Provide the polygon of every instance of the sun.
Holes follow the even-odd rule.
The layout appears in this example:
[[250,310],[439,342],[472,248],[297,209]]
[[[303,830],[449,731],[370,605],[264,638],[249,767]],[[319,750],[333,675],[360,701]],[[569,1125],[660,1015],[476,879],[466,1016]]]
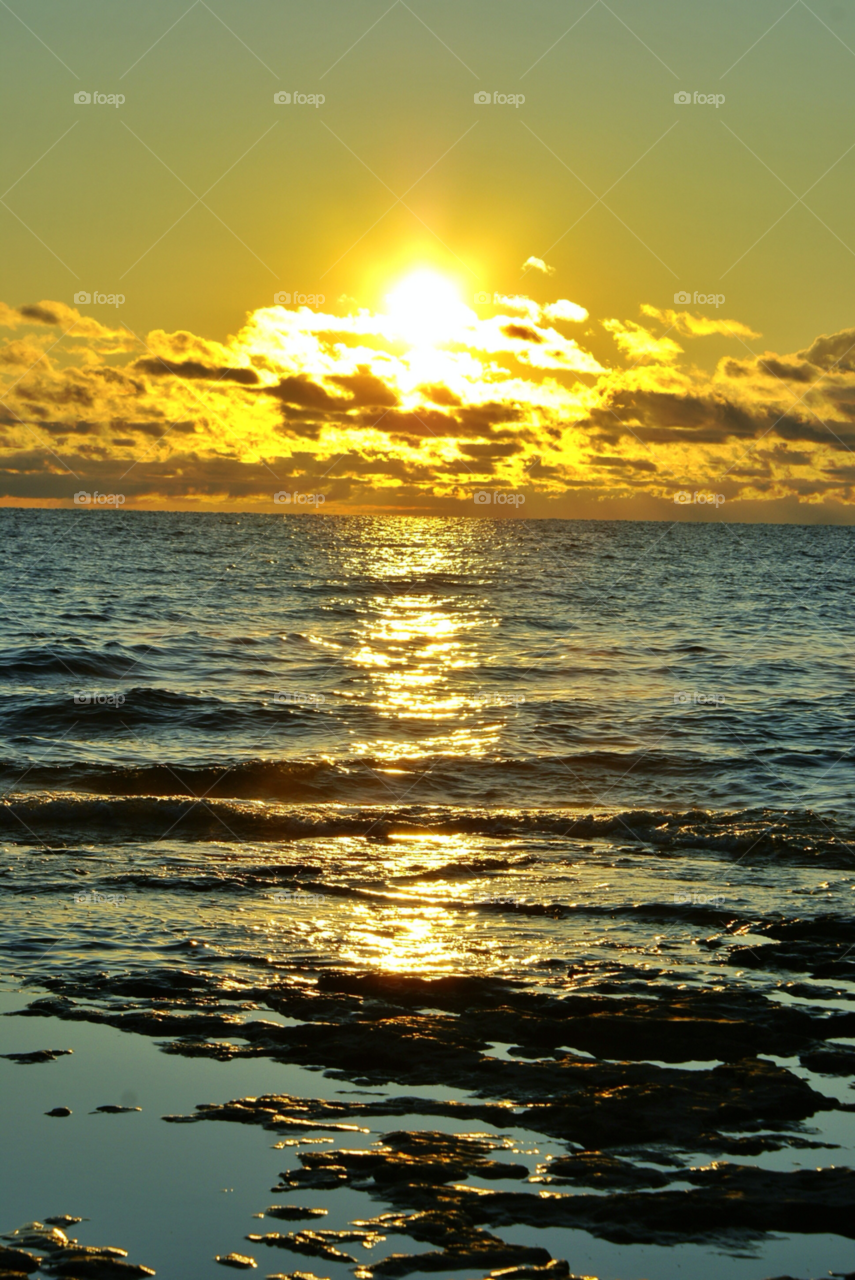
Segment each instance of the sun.
[[452,339],[471,317],[469,309],[461,302],[457,289],[451,281],[431,269],[420,269],[409,274],[386,296],[387,312],[398,334],[413,346],[432,346]]

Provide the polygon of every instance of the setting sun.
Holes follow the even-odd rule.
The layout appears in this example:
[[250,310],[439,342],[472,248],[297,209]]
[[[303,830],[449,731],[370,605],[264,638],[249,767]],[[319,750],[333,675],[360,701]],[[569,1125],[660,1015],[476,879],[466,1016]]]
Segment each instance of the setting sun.
[[461,301],[456,288],[448,279],[430,269],[421,269],[410,274],[386,296],[387,311],[401,337],[413,345],[433,345],[450,339],[472,315]]

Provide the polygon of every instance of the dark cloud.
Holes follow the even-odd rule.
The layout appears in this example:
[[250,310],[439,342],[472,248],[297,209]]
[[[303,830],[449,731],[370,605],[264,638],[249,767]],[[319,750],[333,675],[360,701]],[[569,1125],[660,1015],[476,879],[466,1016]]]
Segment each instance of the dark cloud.
[[264,387],[264,392],[281,400],[284,404],[300,408],[327,409],[338,409],[346,407],[348,402],[340,398],[332,397],[325,389],[305,375],[283,377],[275,387]]
[[455,406],[460,406],[462,402],[458,396],[445,386],[435,384],[433,385],[420,387],[419,392],[423,395],[425,399],[429,400],[436,404],[450,407]]
[[807,350],[798,352],[798,357],[825,370],[855,371],[855,329],[850,328],[831,335],[820,335]]
[[192,360],[178,362],[154,358],[147,358],[136,361],[133,367],[154,377],[177,376],[194,380],[199,380],[234,383],[245,386],[254,386],[259,384],[260,380],[256,372],[249,368],[209,367]]
[[[504,336],[513,339],[517,339],[538,344],[542,343],[545,339],[534,329],[524,325],[512,323],[502,327],[501,331]],[[557,352],[556,355],[561,356],[562,352]]]
[[809,364],[800,364],[789,363],[776,359],[762,359],[757,362],[758,369],[784,381],[793,381],[805,383],[815,382],[818,376],[817,368]]
[[514,456],[522,451],[522,447],[518,442],[512,441],[504,444],[487,443],[483,444],[477,444],[465,443],[460,446],[460,452],[468,457],[488,459]]
[[62,319],[57,311],[44,304],[30,304],[18,308],[18,313],[23,319],[50,326],[59,325]]
[[349,403],[349,407],[369,406],[392,407],[399,404],[398,398],[381,379],[370,373],[362,366],[356,375],[331,376],[330,381],[350,392],[353,398]]
[[606,455],[595,455],[589,460],[599,465],[611,467],[626,468],[651,472],[656,472],[659,468],[652,462],[645,459],[637,459]]

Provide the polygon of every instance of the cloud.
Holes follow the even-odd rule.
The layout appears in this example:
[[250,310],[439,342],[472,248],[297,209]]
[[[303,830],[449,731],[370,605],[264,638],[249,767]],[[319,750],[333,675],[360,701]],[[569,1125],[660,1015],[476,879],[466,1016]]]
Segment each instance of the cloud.
[[555,274],[556,268],[549,266],[541,259],[531,255],[522,265],[523,271],[527,268],[535,270],[547,276],[551,276]]
[[[554,326],[587,319],[586,309],[563,298],[544,305],[518,294],[497,299],[494,314],[483,319],[463,306],[450,318],[447,342],[409,346],[388,315],[350,308],[348,315],[274,307],[253,311],[237,334],[221,342],[185,331],[132,334],[49,300],[18,308],[0,306],[0,322],[11,334],[0,346],[0,463],[4,501],[68,502],[79,487],[126,493],[126,506],[248,506],[273,511],[272,494],[288,485],[326,494],[325,511],[413,511],[449,514],[479,485],[526,490],[526,514],[574,514],[580,510],[662,515],[676,488],[712,487],[748,509],[798,512],[829,503],[855,521],[855,329],[821,336],[797,353],[746,352],[745,340],[757,336],[741,323],[641,307],[653,328],[625,318],[602,321],[617,346],[615,363],[608,363]],[[673,334],[691,338],[711,333],[734,338],[732,350],[711,373],[688,363]]]
[[554,321],[582,322],[588,319],[589,312],[584,308],[566,299],[560,299],[541,308],[541,315],[547,319]]
[[657,320],[684,337],[704,336],[719,334],[730,337],[757,339],[763,335],[752,331],[748,326],[737,321],[702,315],[693,315],[687,312],[677,312],[673,310],[660,310],[648,304],[641,304],[641,313]]
[[604,329],[612,334],[621,352],[636,363],[647,361],[668,364],[673,363],[682,353],[683,349],[671,339],[666,337],[656,338],[649,330],[631,321],[622,322],[616,319],[602,321]]
[[249,368],[209,367],[192,360],[178,362],[165,360],[158,358],[145,358],[135,362],[133,368],[155,377],[174,376],[185,378],[212,381],[227,381],[245,385],[257,385],[260,380],[257,373]]

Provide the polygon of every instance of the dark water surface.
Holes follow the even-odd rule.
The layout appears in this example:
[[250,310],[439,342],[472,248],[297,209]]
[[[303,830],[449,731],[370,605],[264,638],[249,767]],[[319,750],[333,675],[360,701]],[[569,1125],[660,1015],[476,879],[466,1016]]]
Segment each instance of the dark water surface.
[[[119,1037],[115,1027],[168,1041],[180,1064],[131,1034],[161,1101],[174,1077],[176,1111],[245,1094],[296,1091],[290,1072],[332,1067],[359,1086],[435,1098],[558,1099],[542,1082],[558,1061],[643,1064],[670,1088],[679,1067],[707,1080],[717,1067],[751,1057],[850,1105],[852,1071],[809,1056],[830,1043],[851,1054],[855,1038],[855,778],[852,766],[852,588],[855,533],[850,528],[26,511],[2,510],[0,955],[13,1009],[48,993],[67,1001],[3,1023],[3,1052],[26,1051],[88,1034]],[[689,1222],[678,1239],[620,1243],[586,1231],[508,1225],[504,1240],[541,1243],[574,1270],[619,1280],[810,1275],[854,1268],[850,1244],[835,1232],[711,1239]],[[779,1171],[851,1165],[852,1115],[843,1110],[731,1118],[730,1134],[790,1134],[797,1142],[717,1148],[707,1131],[645,1136],[646,1149],[677,1156],[683,1170],[722,1160]],[[0,1062],[17,1141],[29,1151],[67,1122],[42,1119],[70,1059],[32,1066]],[[214,1251],[253,1251],[239,1237],[207,1247],[212,1208],[188,1199],[180,1254],[156,1264],[159,1276],[220,1275]],[[145,1131],[135,1192],[155,1214],[164,1204],[157,1163],[187,1135],[215,1129],[223,1161],[234,1124],[180,1128]],[[539,1142],[541,1157],[591,1145],[572,1131],[543,1130],[528,1113],[513,1142]],[[258,1265],[346,1278],[340,1265],[272,1249]],[[32,1208],[10,1169],[16,1210],[4,1230],[48,1212],[32,1168]],[[84,1161],[90,1200],[102,1196],[91,1170],[112,1157],[89,1128]],[[374,1027],[376,1051],[336,1047],[335,1028]],[[313,1192],[309,1203],[358,1196],[352,1217],[384,1211],[360,1190]],[[204,1069],[222,1077],[222,1093],[186,1097],[186,1082]],[[270,1146],[256,1130],[240,1133],[240,1169]],[[393,1235],[373,1255],[429,1248]],[[814,1019],[798,1032],[774,1021],[795,1008]],[[258,1211],[270,1200],[267,1165],[254,1192]],[[651,1036],[646,1018],[673,1006],[673,1017]],[[314,1072],[314,1097],[332,1097],[330,1081]],[[413,1125],[458,1132],[448,1116]],[[208,1010],[212,1023],[175,1026]],[[244,1025],[268,1019],[268,1038]],[[803,1141],[841,1144],[810,1151]]]

